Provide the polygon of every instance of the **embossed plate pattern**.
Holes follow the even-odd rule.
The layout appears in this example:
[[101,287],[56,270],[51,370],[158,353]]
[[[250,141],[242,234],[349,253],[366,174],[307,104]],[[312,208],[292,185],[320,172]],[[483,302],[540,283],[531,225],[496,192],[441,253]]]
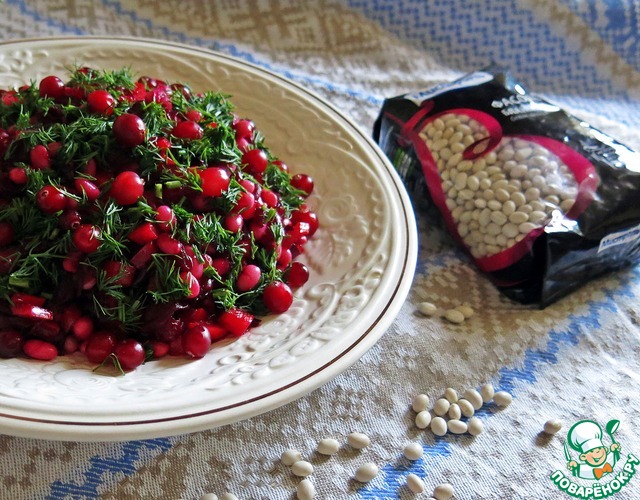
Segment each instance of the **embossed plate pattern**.
[[92,372],[93,367],[77,356],[66,356],[49,363],[22,359],[0,360],[0,432],[21,436],[69,440],[130,440],[180,434],[223,425],[276,408],[322,385],[358,360],[388,328],[407,295],[414,271],[417,249],[415,224],[411,206],[402,185],[380,150],[357,127],[321,99],[280,76],[227,56],[176,44],[138,39],[60,38],[0,43],[0,87],[17,86],[50,74],[65,75],[65,69],[76,64],[114,70],[128,64],[136,75],[147,75],[187,83],[196,91],[212,89],[230,94],[239,115],[253,119],[265,135],[268,147],[295,170],[312,174],[317,185],[310,202],[319,215],[321,227],[303,257],[313,272],[308,284],[296,291],[293,306],[286,314],[269,318],[240,339],[218,343],[202,360],[165,359],[147,363],[131,374],[115,377]]

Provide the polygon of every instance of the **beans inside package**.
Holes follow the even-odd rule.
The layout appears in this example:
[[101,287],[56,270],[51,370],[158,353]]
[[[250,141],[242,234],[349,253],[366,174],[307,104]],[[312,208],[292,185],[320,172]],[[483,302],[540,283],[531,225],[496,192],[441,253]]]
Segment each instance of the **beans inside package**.
[[632,150],[556,106],[527,92],[508,72],[496,67],[491,67],[430,89],[387,99],[374,126],[374,137],[391,160],[403,179],[417,206],[436,206],[455,240],[466,249],[476,264],[506,296],[521,303],[545,307],[596,276],[635,262],[640,253],[640,154]]

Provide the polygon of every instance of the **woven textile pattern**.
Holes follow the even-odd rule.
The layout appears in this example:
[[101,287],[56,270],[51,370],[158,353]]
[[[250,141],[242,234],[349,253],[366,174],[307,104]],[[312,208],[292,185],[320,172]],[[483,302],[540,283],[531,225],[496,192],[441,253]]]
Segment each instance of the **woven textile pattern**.
[[[626,453],[640,454],[640,343],[638,301],[640,274],[636,268],[605,276],[542,311],[512,304],[499,295],[429,215],[419,213],[420,252],[413,286],[400,314],[381,340],[353,367],[309,395],[273,411],[223,428],[182,436],[121,443],[52,442],[0,436],[0,499],[198,499],[203,493],[231,491],[240,499],[292,499],[299,479],[278,461],[280,453],[289,447],[298,449],[316,466],[312,478],[321,499],[374,498],[414,498],[405,485],[408,473],[421,475],[429,491],[445,481],[454,485],[457,499],[564,498],[548,477],[557,469],[567,471],[562,442],[571,423],[588,418],[603,424],[614,418],[621,422],[616,438]],[[358,0],[307,2],[280,0],[165,1],[7,0],[0,2],[0,40],[34,37],[98,35],[156,38],[217,50],[274,71],[314,91],[347,115],[369,135],[384,98],[443,82],[494,61],[507,65],[532,90],[559,104],[632,147],[640,150],[640,49],[638,0],[485,0]],[[478,437],[448,435],[442,439],[416,428],[410,403],[414,393],[425,392],[434,402],[448,386],[462,392],[489,382],[512,393],[515,401],[503,410],[490,403],[478,412],[486,431]],[[468,302],[477,313],[460,326],[416,314],[416,304],[429,300],[442,309]],[[318,440],[331,436],[343,443],[348,432],[368,433],[373,444],[360,452],[345,446],[333,458],[314,453]],[[366,486],[351,479],[357,466],[368,461],[378,464],[382,472]],[[402,456],[403,446],[412,441],[423,443],[424,457],[412,463]],[[539,433],[548,418],[561,418],[566,426],[553,438]],[[640,477],[634,477],[617,498],[640,498]]]

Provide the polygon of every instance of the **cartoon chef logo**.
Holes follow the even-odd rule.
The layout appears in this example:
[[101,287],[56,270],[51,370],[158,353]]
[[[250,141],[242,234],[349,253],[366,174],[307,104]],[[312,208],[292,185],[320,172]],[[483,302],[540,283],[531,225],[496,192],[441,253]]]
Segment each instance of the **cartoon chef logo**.
[[[606,424],[606,429],[611,439],[612,443],[610,447],[605,446],[602,440],[603,434],[602,428],[596,422],[589,420],[583,420],[574,424],[569,431],[565,443],[565,453],[568,461],[567,466],[571,471],[573,475],[584,479],[599,480],[604,476],[613,472],[614,468],[620,457],[621,445],[612,437],[619,425],[619,421],[613,420]],[[579,454],[580,463],[570,457],[566,442]]]
[[[575,498],[582,500],[589,500],[602,499],[616,494],[628,486],[640,465],[640,460],[633,453],[628,453],[626,457],[621,457],[621,445],[615,441],[614,436],[620,425],[620,420],[610,420],[603,429],[599,424],[591,420],[582,420],[571,426],[564,444],[564,453],[566,461],[566,469],[557,469],[549,477],[559,490]],[[608,436],[611,445],[606,446],[602,439],[604,435]],[[574,450],[573,457],[570,448]],[[566,474],[567,468],[571,474]],[[574,452],[578,453],[577,459]]]

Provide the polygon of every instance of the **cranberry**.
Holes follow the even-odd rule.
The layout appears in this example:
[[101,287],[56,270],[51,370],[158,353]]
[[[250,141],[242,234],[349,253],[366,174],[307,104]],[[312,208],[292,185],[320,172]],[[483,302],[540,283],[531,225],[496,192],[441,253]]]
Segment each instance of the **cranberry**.
[[308,236],[311,237],[318,230],[319,224],[317,216],[314,212],[308,211],[303,211],[297,210],[292,214],[291,221],[294,225],[301,222],[308,224]]
[[268,309],[273,313],[279,314],[287,311],[290,307],[293,300],[293,296],[291,290],[288,285],[280,281],[274,281],[265,287],[263,294],[263,300]]
[[232,209],[232,213],[241,214],[244,219],[247,220],[251,219],[255,213],[255,199],[254,195],[248,192],[242,192],[237,199],[235,207]]
[[[279,269],[283,269],[287,267],[291,261],[293,257],[290,249],[285,248],[281,248],[279,258],[278,256],[277,264]],[[287,283],[290,285],[291,287],[291,283]]]
[[113,124],[113,132],[119,144],[129,148],[137,146],[144,142],[146,131],[146,127],[141,118],[136,115],[128,113],[124,113],[116,118]]
[[186,297],[188,299],[192,299],[196,297],[200,294],[200,285],[196,277],[190,272],[186,271],[180,273],[181,278],[187,286],[189,291]]
[[176,218],[174,213],[170,206],[165,205],[161,205],[156,209],[156,213],[155,220],[159,223],[158,226],[161,231],[167,232],[171,231],[176,222]]
[[238,120],[233,126],[235,133],[236,139],[242,138],[247,140],[251,140],[255,127],[253,122],[249,120]]
[[111,260],[104,263],[103,265],[103,269],[107,278],[111,280],[113,284],[128,287],[132,285],[134,280],[136,268],[131,265],[116,261]]
[[279,199],[278,195],[272,191],[264,188],[261,192],[261,197],[263,202],[270,208],[274,208],[278,205]]
[[74,210],[65,210],[59,217],[58,221],[61,227],[66,230],[74,230],[80,226],[82,221],[80,214]]
[[57,348],[49,342],[36,339],[26,340],[23,346],[23,350],[26,355],[31,358],[40,360],[49,361],[54,359],[58,356]]
[[220,315],[219,322],[222,327],[235,336],[240,336],[244,334],[251,324],[254,318],[250,313],[236,308],[232,308]]
[[193,109],[192,109],[188,111],[187,111],[185,115],[186,119],[193,122],[198,122],[202,120],[203,116],[201,112],[197,110]]
[[95,201],[100,195],[100,190],[94,183],[87,179],[83,178],[76,178],[74,181],[75,189],[76,187],[77,192],[84,196],[90,202]]
[[89,254],[94,252],[101,246],[102,242],[100,238],[101,232],[97,226],[86,224],[82,224],[73,232],[72,239],[74,244],[81,252]]
[[201,180],[202,187],[202,191],[205,196],[215,197],[219,196],[228,189],[230,181],[229,173],[225,168],[217,167],[211,167],[197,172]]
[[30,150],[29,154],[31,167],[36,170],[43,170],[51,168],[51,160],[48,149],[43,145],[36,145]]
[[11,313],[15,316],[31,319],[40,320],[53,320],[53,313],[47,309],[41,307],[36,305],[30,304],[26,302],[15,302],[11,307]]
[[51,158],[55,158],[62,147],[63,145],[61,142],[57,141],[56,142],[52,142],[47,145],[46,147],[48,151]]
[[243,226],[244,220],[240,214],[228,214],[223,220],[223,227],[227,230],[236,233],[241,230]]
[[252,264],[248,264],[242,268],[237,278],[236,283],[236,287],[238,291],[242,292],[246,292],[255,288],[258,284],[260,280],[261,276],[261,271],[259,267]]
[[9,146],[11,142],[11,137],[8,132],[2,129],[0,129],[0,157],[2,157],[9,147]]
[[289,167],[285,163],[280,160],[275,160],[273,163],[277,168],[284,172],[289,172]]
[[305,174],[295,174],[291,179],[291,185],[295,188],[299,190],[304,192],[307,196],[311,194],[314,188],[314,183],[313,179],[309,176]]
[[110,116],[111,115],[116,104],[116,100],[107,90],[96,90],[89,93],[87,97],[87,105],[92,112],[106,116]]
[[299,262],[293,262],[287,274],[287,282],[290,287],[294,288],[298,288],[304,285],[308,281],[309,277],[309,271],[306,265]]
[[77,306],[73,305],[68,305],[62,312],[59,316],[58,320],[60,323],[64,331],[66,332],[70,332],[74,324],[82,315],[81,311]]
[[230,260],[225,257],[218,257],[212,259],[211,263],[211,267],[214,268],[220,277],[225,277],[230,271],[232,266]]
[[93,334],[94,328],[93,320],[87,316],[81,316],[75,320],[71,328],[72,333],[77,339],[82,340],[86,340]]
[[212,341],[210,333],[207,327],[200,325],[188,329],[182,336],[182,346],[185,353],[194,358],[202,358],[209,351]]
[[126,371],[131,371],[144,363],[146,355],[142,344],[136,340],[131,338],[128,338],[121,341],[115,346],[114,353],[122,369]]
[[156,341],[150,342],[150,347],[153,353],[153,357],[157,359],[163,357],[167,355],[170,347],[168,343],[164,342]]
[[4,330],[0,332],[0,357],[5,358],[12,358],[18,356],[22,352],[23,338],[19,332],[12,330]]
[[105,331],[101,331],[93,334],[87,341],[85,352],[87,359],[92,363],[102,363],[108,356],[112,354],[116,345],[116,340],[114,335]]
[[144,183],[137,173],[132,171],[126,171],[117,175],[113,182],[109,192],[110,197],[114,199],[119,205],[130,205],[135,204],[144,192]]
[[143,245],[149,242],[157,239],[158,235],[157,231],[153,224],[149,222],[144,222],[136,227],[129,233],[128,238],[135,243],[139,245]]
[[259,174],[263,173],[266,169],[268,165],[268,157],[265,151],[261,149],[252,149],[245,152],[242,156],[241,160],[242,164],[246,165],[249,172],[255,174]]
[[178,255],[182,253],[183,248],[183,244],[178,240],[173,238],[167,233],[163,233],[158,236],[156,243],[159,250],[163,253],[171,255]]
[[14,241],[15,233],[13,225],[7,222],[0,222],[0,246],[5,246],[10,244]]
[[8,174],[9,178],[12,182],[16,184],[21,185],[27,184],[28,180],[28,176],[26,172],[23,168],[18,167],[14,167],[9,170]]
[[72,335],[68,335],[64,340],[63,346],[63,350],[65,354],[71,354],[77,351],[78,351],[80,345],[78,340],[73,336]]
[[176,137],[181,139],[194,140],[201,139],[203,135],[203,129],[196,122],[192,121],[184,121],[177,124],[171,131],[172,135]]
[[64,97],[64,91],[65,87],[64,83],[61,79],[56,76],[48,76],[41,80],[39,87],[39,95],[42,97],[49,97],[55,99]]

